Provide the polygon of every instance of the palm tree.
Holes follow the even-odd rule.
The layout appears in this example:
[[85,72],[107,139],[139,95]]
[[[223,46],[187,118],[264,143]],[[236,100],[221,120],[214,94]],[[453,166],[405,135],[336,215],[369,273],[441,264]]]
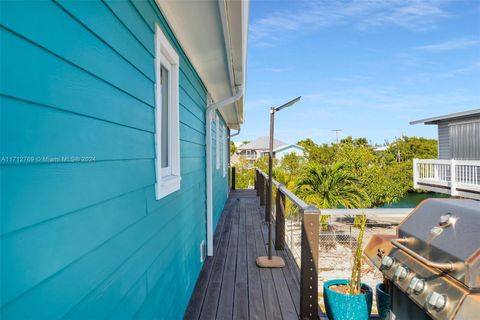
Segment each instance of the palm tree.
[[352,174],[346,170],[346,165],[343,163],[335,163],[332,165],[327,165],[309,164],[297,182],[297,191],[304,199],[308,203],[314,204],[321,208],[336,208],[340,206],[347,208],[358,208],[369,198],[364,190],[359,187],[359,180]]

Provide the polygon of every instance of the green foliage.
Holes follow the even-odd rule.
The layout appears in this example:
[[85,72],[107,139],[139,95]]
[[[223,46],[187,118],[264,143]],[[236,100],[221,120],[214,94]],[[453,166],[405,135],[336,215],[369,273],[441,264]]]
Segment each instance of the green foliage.
[[357,147],[364,146],[368,146],[368,141],[367,139],[362,137],[354,139],[350,136],[340,140],[340,143],[343,144],[349,144],[353,145]]
[[321,215],[319,219],[320,229],[322,231],[328,231],[329,227],[329,224],[331,216],[329,215]]
[[361,277],[362,255],[362,245],[367,217],[363,212],[362,215],[358,216],[358,221],[356,215],[355,219],[358,227],[360,229],[359,234],[357,241],[357,246],[352,267],[352,269],[349,286],[349,294],[361,294]]
[[389,159],[394,159],[398,162],[411,162],[414,158],[423,159],[433,159],[437,158],[438,152],[438,145],[436,140],[419,137],[409,137],[403,136],[392,143],[386,152],[386,156]]
[[[412,159],[417,158],[433,159],[437,157],[437,140],[414,137],[408,137],[404,136],[393,141],[386,151],[376,152],[368,143],[367,138],[357,138],[347,137],[337,144],[326,144],[318,145],[310,139],[301,140],[297,144],[305,148],[306,154],[305,158],[292,154],[285,156],[280,163],[275,158],[274,163],[274,178],[306,201],[316,205],[321,208],[332,208],[343,207],[347,208],[380,206],[386,203],[393,203],[404,197],[407,192],[413,191],[413,180]],[[252,167],[246,160],[241,165],[237,164],[237,189],[253,185],[254,170],[241,170],[240,166]],[[268,157],[261,157],[253,165],[268,173]],[[287,212],[295,213],[295,208],[287,206]],[[244,173],[246,177],[240,177]]]
[[237,149],[237,148],[234,142],[232,141],[230,141],[230,153],[231,155],[235,154],[235,153]]
[[248,165],[248,161],[243,159],[241,156],[238,161],[235,165],[236,171],[236,188],[239,189],[246,189],[253,186],[254,185],[255,173],[253,168],[252,168]]
[[[256,167],[263,171],[263,172],[268,173],[269,169],[269,158],[268,156],[264,156],[260,158],[256,160],[255,159],[254,166]],[[278,161],[277,159],[273,159],[273,167],[275,167],[278,165]]]
[[[290,190],[295,190],[296,179],[294,175],[293,175],[281,166],[274,168],[273,175],[274,179],[283,185]],[[286,216],[289,218],[296,217],[300,210],[288,199],[286,199]]]
[[297,182],[296,192],[307,202],[315,205],[320,208],[335,208],[341,206],[347,208],[358,208],[367,201],[367,195],[360,187],[358,178],[348,170],[346,164],[337,162],[331,165],[321,165],[310,163],[305,169]]
[[335,155],[338,149],[338,145],[329,145],[325,144],[319,145],[313,144],[303,144],[306,151],[307,157],[308,162],[311,162],[321,164],[331,164],[334,160]]
[[298,155],[294,153],[290,153],[290,154],[285,155],[281,161],[280,166],[282,168],[286,171],[286,173],[290,175],[294,175],[301,168],[303,161],[303,157],[299,156]]

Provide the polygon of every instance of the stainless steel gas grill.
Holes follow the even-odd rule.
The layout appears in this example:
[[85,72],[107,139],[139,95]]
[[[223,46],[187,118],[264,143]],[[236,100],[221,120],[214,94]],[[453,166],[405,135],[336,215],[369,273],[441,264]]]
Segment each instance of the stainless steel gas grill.
[[391,308],[391,319],[404,320],[429,319],[457,319],[461,320],[480,319],[480,202],[474,200],[452,199],[429,199],[423,202],[404,219],[397,229],[397,236],[376,235],[372,237],[365,250],[366,257],[390,280]]

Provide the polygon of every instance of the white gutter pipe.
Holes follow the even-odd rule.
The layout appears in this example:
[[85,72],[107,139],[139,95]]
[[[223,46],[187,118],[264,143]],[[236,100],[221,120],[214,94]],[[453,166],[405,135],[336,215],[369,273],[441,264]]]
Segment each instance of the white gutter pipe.
[[207,201],[207,256],[213,256],[213,188],[212,147],[212,114],[219,109],[236,102],[243,96],[243,88],[241,85],[238,89],[236,94],[230,97],[215,103],[208,105],[206,112],[206,163],[207,171],[206,175]]
[[240,134],[241,128],[240,126],[238,130],[236,133],[232,134],[230,134],[230,138],[234,137]]

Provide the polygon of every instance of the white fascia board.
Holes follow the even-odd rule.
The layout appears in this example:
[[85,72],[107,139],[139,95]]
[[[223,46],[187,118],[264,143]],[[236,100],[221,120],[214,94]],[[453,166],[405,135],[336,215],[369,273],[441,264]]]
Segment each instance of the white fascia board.
[[[249,0],[237,1],[215,0],[193,1],[166,1],[156,0],[157,5],[164,16],[181,46],[203,82],[214,101],[218,101],[237,93],[237,89],[245,90],[246,47],[247,43]],[[231,129],[238,129],[244,118],[243,112],[243,102],[241,100],[219,111]],[[223,24],[221,9],[225,12]],[[236,62],[241,56],[240,63]],[[240,37],[240,42],[236,41]],[[227,30],[223,29],[227,26]]]

